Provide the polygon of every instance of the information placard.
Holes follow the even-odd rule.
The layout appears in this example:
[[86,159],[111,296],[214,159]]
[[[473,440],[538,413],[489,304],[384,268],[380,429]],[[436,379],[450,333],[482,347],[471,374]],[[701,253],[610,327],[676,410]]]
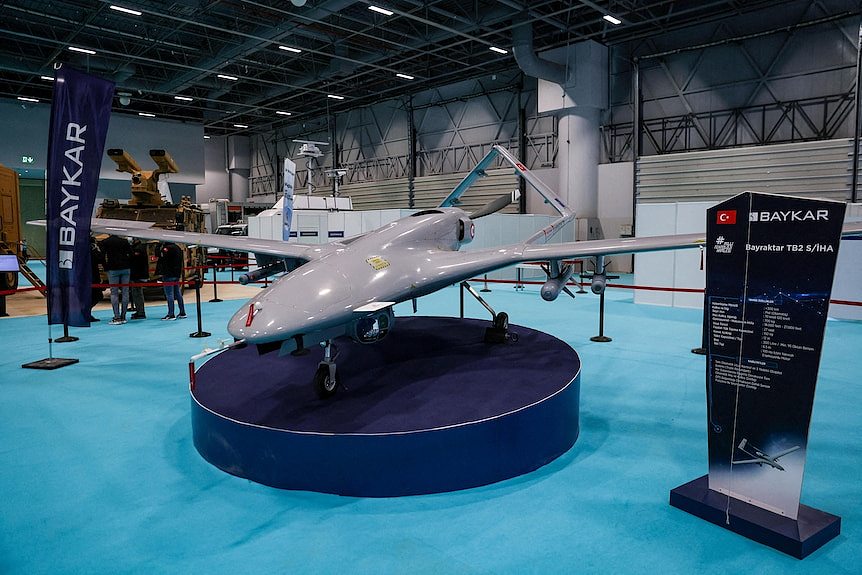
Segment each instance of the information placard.
[[708,428],[709,432],[709,489],[790,518],[797,519],[810,419],[827,313],[845,208],[845,203],[745,192],[708,210],[707,233],[706,308]]

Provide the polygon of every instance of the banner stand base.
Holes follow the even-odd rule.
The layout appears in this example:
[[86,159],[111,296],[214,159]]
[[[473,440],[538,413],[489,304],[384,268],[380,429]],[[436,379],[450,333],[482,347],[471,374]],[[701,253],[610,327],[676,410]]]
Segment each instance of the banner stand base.
[[[803,559],[840,534],[841,518],[800,504],[797,521],[708,489],[708,474],[674,489],[670,493],[670,505],[757,542],[771,547],[799,559]],[[729,498],[730,502],[729,525],[726,513]]]
[[48,370],[56,369],[77,363],[80,361],[75,358],[46,358],[40,360],[24,364],[22,364],[22,368]]

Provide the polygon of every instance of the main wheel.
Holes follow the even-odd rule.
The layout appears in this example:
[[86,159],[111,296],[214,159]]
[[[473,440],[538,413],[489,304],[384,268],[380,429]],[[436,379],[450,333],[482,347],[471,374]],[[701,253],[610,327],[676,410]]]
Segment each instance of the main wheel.
[[330,371],[328,365],[320,365],[317,370],[314,377],[314,388],[319,398],[324,399],[330,397],[336,393],[338,385],[338,377],[332,378],[330,375]]
[[495,316],[494,323],[494,327],[500,329],[507,330],[509,325],[509,320],[507,312],[500,312]]
[[0,273],[0,290],[17,290],[18,284],[18,272],[8,272],[6,273]]

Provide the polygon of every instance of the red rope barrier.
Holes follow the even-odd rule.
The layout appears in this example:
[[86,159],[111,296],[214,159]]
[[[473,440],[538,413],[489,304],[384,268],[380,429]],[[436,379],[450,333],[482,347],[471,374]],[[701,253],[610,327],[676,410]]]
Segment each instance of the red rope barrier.
[[[621,289],[686,293],[704,293],[703,288],[678,288],[607,283],[607,287]],[[92,284],[93,288],[103,289],[114,287],[160,287],[180,285],[189,286],[194,286],[194,281],[187,280],[175,282],[133,282],[126,284],[110,284],[106,283]],[[515,280],[471,278],[470,282],[483,282],[500,284],[523,285],[542,285],[546,282],[531,280]],[[7,296],[30,291],[46,291],[48,288],[25,287],[14,290],[0,291],[0,296]],[[862,302],[831,299],[830,304],[862,307]],[[238,285],[239,281],[217,280],[215,281],[202,281],[201,285],[213,284],[228,285]],[[588,282],[569,281],[566,285],[575,286],[588,286]],[[264,280],[259,280],[243,285],[262,284],[270,283]]]
[[[624,289],[651,291],[659,291],[689,293],[704,293],[705,290],[701,288],[681,288],[619,284],[608,283],[605,287]],[[541,281],[525,280],[518,281],[514,280],[488,279],[480,278],[472,278],[467,281],[476,282],[482,282],[521,285],[525,284],[530,285],[542,285],[546,282]],[[832,304],[854,306],[862,306],[862,302],[843,300],[833,300],[829,302]],[[566,285],[577,286],[588,286],[588,282],[569,281]]]

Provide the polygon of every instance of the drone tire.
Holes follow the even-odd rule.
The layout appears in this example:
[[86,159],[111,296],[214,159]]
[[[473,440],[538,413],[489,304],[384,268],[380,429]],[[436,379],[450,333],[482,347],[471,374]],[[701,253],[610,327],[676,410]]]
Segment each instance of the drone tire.
[[507,312],[499,312],[494,319],[494,327],[503,330],[508,330],[509,324],[509,320]]
[[338,377],[333,378],[331,377],[329,367],[326,365],[320,365],[315,374],[313,382],[315,391],[317,395],[320,399],[327,399],[336,393],[338,386]]

